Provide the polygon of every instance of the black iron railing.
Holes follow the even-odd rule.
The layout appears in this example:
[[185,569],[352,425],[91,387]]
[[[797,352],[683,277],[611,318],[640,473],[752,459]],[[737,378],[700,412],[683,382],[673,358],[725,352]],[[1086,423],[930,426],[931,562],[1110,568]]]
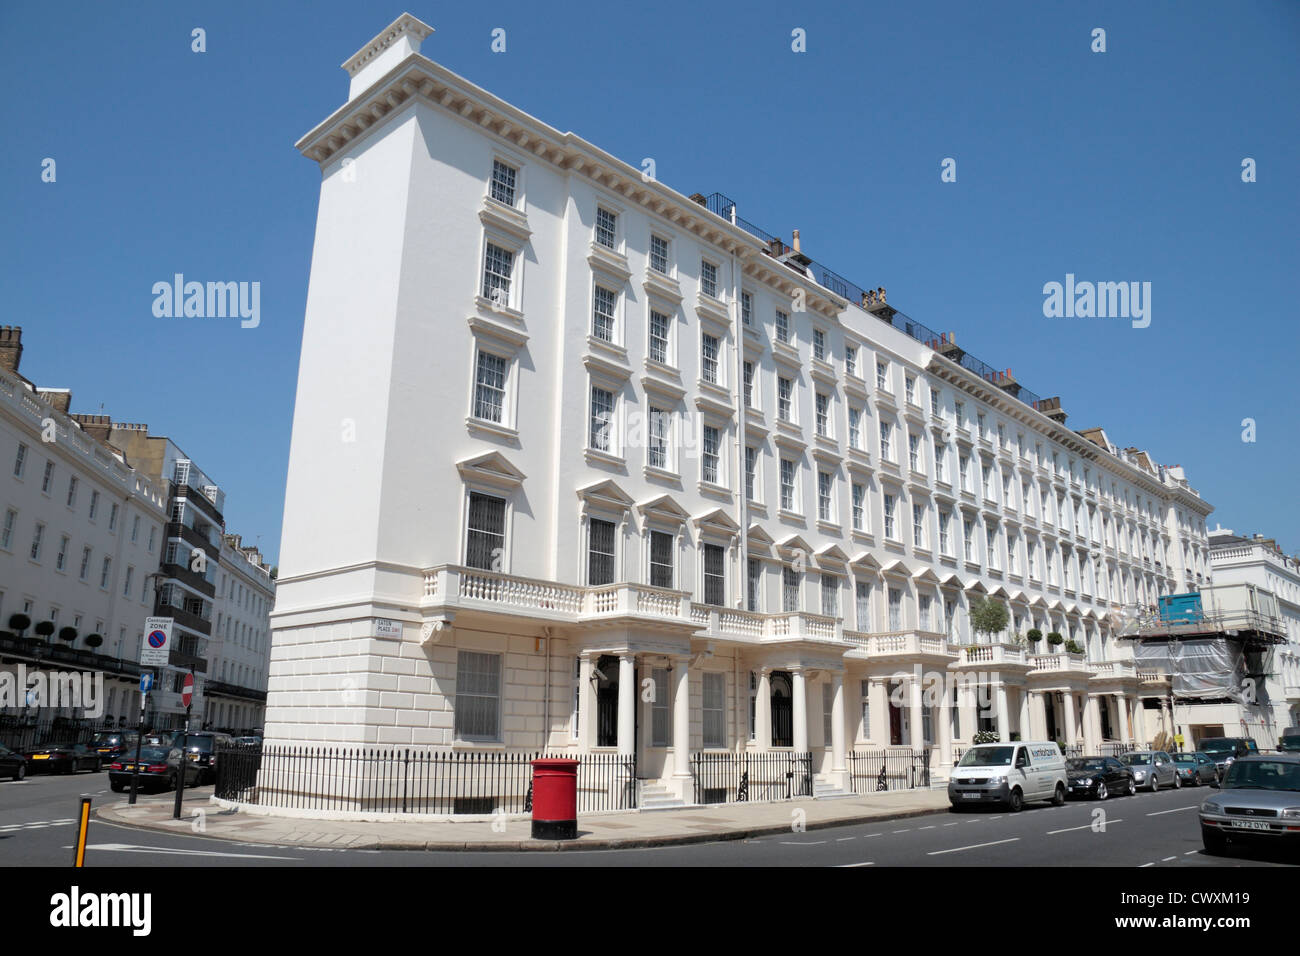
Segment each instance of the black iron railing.
[[311,810],[395,813],[463,814],[525,813],[532,810],[532,761],[543,757],[578,759],[577,805],[578,813],[637,808],[636,759],[622,754],[574,754],[530,752],[440,752],[401,748],[360,748],[269,746],[251,744],[217,748],[216,797],[261,806]]
[[852,792],[859,795],[875,792],[898,790],[928,789],[931,783],[930,766],[931,755],[929,749],[890,748],[873,750],[854,750],[845,755],[850,773],[850,784]]
[[40,746],[51,745],[67,746],[88,743],[95,734],[102,731],[117,729],[117,722],[106,719],[96,720],[58,716],[44,716],[0,715],[0,744],[12,750],[20,752]]
[[694,803],[701,804],[780,801],[814,794],[811,753],[787,751],[764,752],[699,752],[692,754],[692,772],[694,787]]
[[1118,757],[1133,750],[1135,745],[1129,743],[1113,742],[1106,742],[1099,745],[1099,751],[1101,756],[1110,757]]

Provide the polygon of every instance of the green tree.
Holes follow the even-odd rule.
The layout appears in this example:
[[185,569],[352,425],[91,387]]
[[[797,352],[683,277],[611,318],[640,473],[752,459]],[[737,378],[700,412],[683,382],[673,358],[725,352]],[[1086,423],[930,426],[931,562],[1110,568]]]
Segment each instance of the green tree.
[[1007,609],[1002,603],[985,598],[980,598],[971,608],[970,617],[972,629],[978,634],[987,634],[991,635],[1005,630],[1008,624],[1009,616]]

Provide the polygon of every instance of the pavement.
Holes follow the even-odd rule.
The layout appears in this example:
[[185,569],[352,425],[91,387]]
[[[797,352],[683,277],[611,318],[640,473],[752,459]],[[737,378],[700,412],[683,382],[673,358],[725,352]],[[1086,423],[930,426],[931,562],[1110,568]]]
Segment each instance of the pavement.
[[921,816],[949,808],[946,790],[896,791],[829,800],[800,799],[771,803],[753,803],[639,812],[633,811],[580,815],[577,839],[569,841],[533,840],[529,820],[486,822],[361,822],[277,817],[226,809],[212,801],[210,786],[186,792],[180,820],[172,819],[174,794],[140,797],[134,807],[123,801],[98,808],[94,815],[100,820],[139,829],[290,848],[448,851],[593,850],[626,849],[749,839],[771,834],[780,834]]

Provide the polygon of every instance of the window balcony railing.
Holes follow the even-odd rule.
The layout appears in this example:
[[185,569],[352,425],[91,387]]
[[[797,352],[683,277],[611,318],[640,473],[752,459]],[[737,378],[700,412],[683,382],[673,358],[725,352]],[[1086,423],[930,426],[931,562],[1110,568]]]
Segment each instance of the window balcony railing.
[[988,667],[993,666],[1013,666],[1024,667],[1027,663],[1025,650],[1015,645],[996,643],[986,645],[978,644],[962,647],[957,662],[959,667],[972,666]]

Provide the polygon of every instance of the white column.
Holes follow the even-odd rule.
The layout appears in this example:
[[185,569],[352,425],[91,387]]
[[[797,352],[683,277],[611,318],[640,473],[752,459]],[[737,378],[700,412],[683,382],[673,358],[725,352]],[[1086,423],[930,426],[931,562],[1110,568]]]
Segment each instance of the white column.
[[832,676],[832,735],[831,739],[832,761],[831,772],[836,773],[842,773],[845,768],[845,724],[844,701],[844,676],[842,672],[836,670]]
[[1002,743],[1010,740],[1010,731],[1009,710],[1006,687],[1000,680],[995,689],[996,713],[999,738]]
[[792,670],[793,749],[798,753],[804,753],[809,751],[808,738],[806,690],[806,679],[802,667],[797,667]]
[[1046,709],[1049,703],[1046,696],[1042,691],[1031,692],[1032,734],[1034,739],[1044,739],[1047,735],[1047,728]]
[[969,747],[978,726],[976,718],[976,703],[974,699],[976,690],[971,681],[962,680],[957,686],[958,700],[960,741],[964,749]]
[[619,656],[619,669],[617,743],[618,753],[632,756],[634,746],[635,728],[635,710],[637,695],[634,670],[635,656],[631,653],[624,653]]
[[679,777],[690,778],[690,713],[689,690],[689,658],[683,657],[674,660],[673,683],[674,683],[673,716],[674,774]]
[[1126,742],[1132,739],[1128,713],[1129,701],[1125,694],[1117,694],[1115,696],[1121,742]]
[[913,675],[908,681],[910,691],[909,696],[910,726],[908,746],[915,750],[922,750],[925,746],[923,732],[922,695],[921,679]]
[[580,750],[590,750],[593,746],[592,729],[597,724],[593,718],[596,704],[596,696],[592,688],[592,680],[594,663],[592,657],[584,653],[580,659],[580,672],[578,730],[578,741]]
[[770,669],[766,667],[761,667],[758,672],[756,711],[755,745],[759,751],[771,749],[771,704]]
[[1133,730],[1135,743],[1140,747],[1144,747],[1148,742],[1145,713],[1145,708],[1140,697],[1132,701],[1133,713]]
[[1022,740],[1033,740],[1036,736],[1032,728],[1029,693],[1027,688],[1019,688],[1018,731]]
[[870,741],[879,746],[888,746],[890,741],[889,730],[888,684],[884,677],[871,677],[870,682],[870,694],[869,707],[871,726]]
[[1098,696],[1091,694],[1086,694],[1084,705],[1085,722],[1084,731],[1086,752],[1090,754],[1098,752],[1101,733],[1098,706]]
[[1065,740],[1066,746],[1074,746],[1076,741],[1076,702],[1073,690],[1067,690],[1064,695]]
[[952,765],[951,715],[952,691],[945,672],[941,677],[938,696],[936,739],[939,750],[938,767],[944,777]]

